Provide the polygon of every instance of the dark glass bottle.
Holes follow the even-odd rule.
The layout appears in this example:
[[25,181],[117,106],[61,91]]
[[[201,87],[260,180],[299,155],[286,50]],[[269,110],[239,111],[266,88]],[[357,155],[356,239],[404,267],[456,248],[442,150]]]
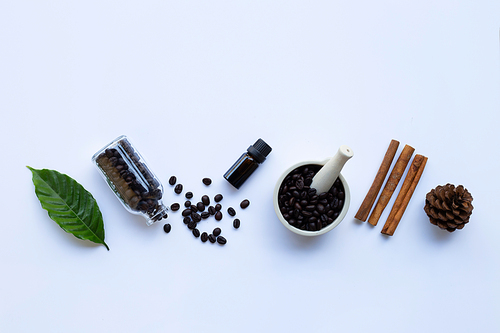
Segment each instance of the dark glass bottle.
[[247,149],[247,152],[243,153],[240,157],[231,167],[224,175],[224,178],[232,185],[239,190],[240,187],[258,167],[262,163],[266,160],[266,158],[272,149],[266,142],[259,138],[256,142]]

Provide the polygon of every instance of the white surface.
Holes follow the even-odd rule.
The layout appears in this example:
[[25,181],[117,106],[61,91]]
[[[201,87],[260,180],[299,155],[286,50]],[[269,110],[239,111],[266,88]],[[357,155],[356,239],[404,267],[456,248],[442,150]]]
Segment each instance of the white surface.
[[[498,201],[499,169],[499,51],[500,1],[474,1],[5,1],[0,2],[0,129],[3,151],[1,200],[3,204],[0,291],[0,331],[5,332],[401,332],[499,332],[500,288]],[[146,228],[143,220],[124,211],[90,161],[92,154],[121,133],[130,136],[167,188],[167,201],[178,200],[166,182],[172,174],[197,195],[223,192],[226,207],[249,197],[252,205],[245,211],[237,210],[243,226],[235,231],[228,220],[207,222],[206,230],[220,224],[229,243],[223,247],[199,242],[182,224],[179,213],[171,214],[172,232],[164,235],[161,224]],[[322,160],[343,143],[357,152],[342,171],[351,188],[351,209],[344,221],[332,232],[313,238],[297,236],[282,226],[273,212],[272,193],[275,181],[286,168],[305,159]],[[430,158],[427,167],[396,233],[391,239],[380,234],[389,207],[376,228],[353,218],[372,182],[389,142],[394,138]],[[64,233],[38,204],[27,166],[59,170],[72,176],[94,194],[104,215],[108,251]],[[472,221],[463,230],[450,234],[431,225],[422,209],[426,192],[446,182],[465,185],[474,196]],[[260,136],[274,148],[268,159],[238,191],[231,189],[221,175]],[[214,178],[213,186],[205,190],[200,180],[206,176]]]

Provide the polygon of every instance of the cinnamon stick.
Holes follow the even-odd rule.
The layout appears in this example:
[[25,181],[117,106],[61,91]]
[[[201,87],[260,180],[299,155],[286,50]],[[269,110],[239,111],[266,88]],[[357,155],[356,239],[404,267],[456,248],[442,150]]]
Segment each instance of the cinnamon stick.
[[368,220],[368,222],[374,226],[376,226],[381,215],[391,198],[399,182],[414,151],[414,148],[406,144],[405,146],[392,170],[390,175],[379,198],[375,207]]
[[355,216],[355,218],[364,222],[368,217],[369,214],[376,199],[389,170],[399,145],[399,141],[393,139],[390,144],[388,148],[374,180],[358,211]]
[[395,201],[388,218],[382,230],[382,233],[392,235],[388,230],[396,214],[401,206],[406,195],[416,175],[423,160],[423,156],[417,154],[414,158],[412,164],[409,169],[402,186]]
[[[394,234],[395,230],[399,223],[406,209],[424,170],[426,164],[428,159],[427,157],[422,157],[420,164],[416,172],[411,171],[414,173],[413,178],[404,196],[399,195],[394,205],[398,207],[395,213],[390,215],[383,228],[381,232],[384,234],[391,236]],[[421,155],[417,155],[414,160],[415,165],[415,159]],[[413,164],[411,169],[413,171]]]

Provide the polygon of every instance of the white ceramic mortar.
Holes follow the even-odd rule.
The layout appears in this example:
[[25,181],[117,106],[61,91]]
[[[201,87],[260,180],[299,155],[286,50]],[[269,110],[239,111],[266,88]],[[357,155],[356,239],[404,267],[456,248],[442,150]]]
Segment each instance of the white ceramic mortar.
[[345,197],[343,207],[339,215],[331,224],[324,228],[318,231],[312,231],[302,230],[292,226],[284,219],[281,213],[278,203],[278,193],[281,185],[285,177],[292,171],[297,168],[302,166],[311,164],[324,166],[330,159],[327,159],[323,161],[304,161],[296,164],[287,169],[279,178],[275,186],[273,194],[273,200],[274,208],[278,218],[285,227],[291,231],[297,234],[305,236],[316,236],[321,235],[330,231],[336,227],[344,218],[349,208],[350,202],[350,190],[348,185],[345,179],[341,173],[339,176],[344,188]]

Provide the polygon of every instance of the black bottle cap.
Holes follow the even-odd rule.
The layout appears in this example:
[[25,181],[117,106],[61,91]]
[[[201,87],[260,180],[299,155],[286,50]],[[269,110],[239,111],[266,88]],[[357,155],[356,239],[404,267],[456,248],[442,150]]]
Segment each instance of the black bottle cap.
[[266,142],[259,138],[256,142],[247,149],[248,153],[252,155],[256,160],[259,164],[260,163],[264,162],[266,158],[272,150],[272,149]]

